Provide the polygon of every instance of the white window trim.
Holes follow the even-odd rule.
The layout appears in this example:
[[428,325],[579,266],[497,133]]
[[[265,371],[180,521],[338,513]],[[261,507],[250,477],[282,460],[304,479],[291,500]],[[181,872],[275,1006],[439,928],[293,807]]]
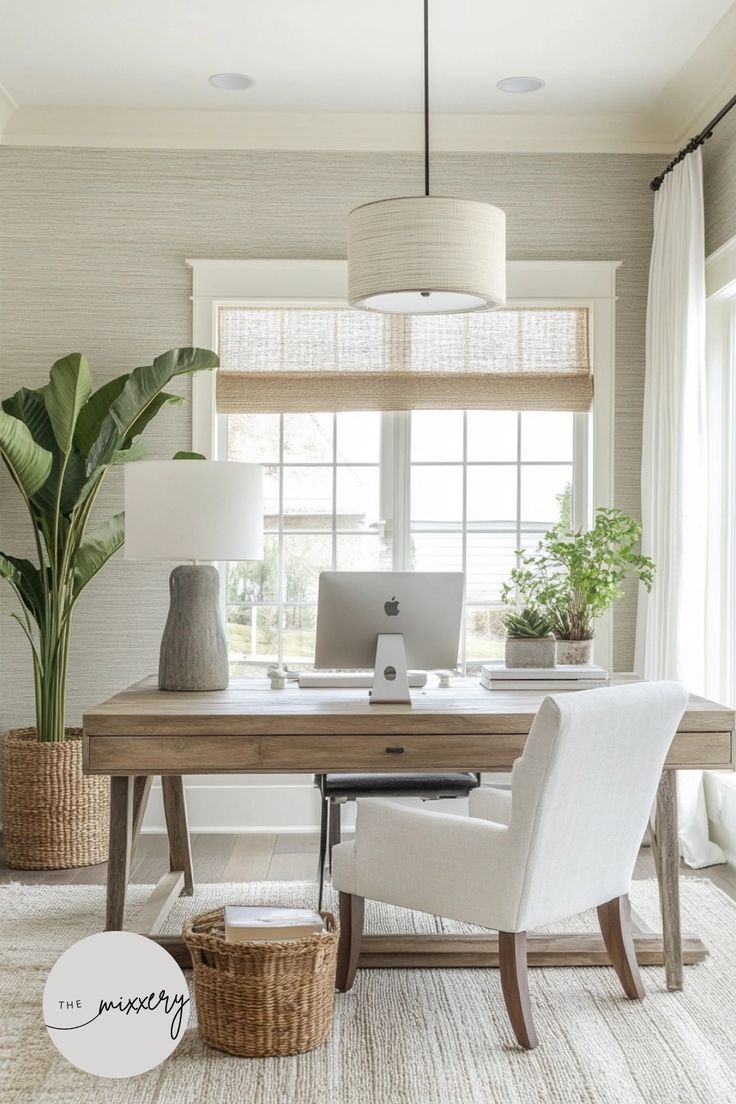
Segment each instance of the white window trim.
[[736,680],[732,669],[736,650],[736,615],[734,611],[734,584],[729,554],[736,538],[736,521],[734,514],[736,487],[733,464],[728,461],[736,420],[736,382],[733,377],[732,366],[736,357],[736,236],[706,258],[706,356],[707,372],[708,472],[709,513],[706,612],[708,627],[706,634],[706,692],[716,700],[736,701]]
[[[507,266],[508,300],[509,306],[583,306],[589,309],[594,393],[590,434],[586,429],[586,417],[576,417],[574,450],[588,449],[587,485],[577,485],[573,509],[575,518],[590,516],[595,508],[614,505],[615,278],[620,261],[509,261]],[[226,306],[345,306],[347,302],[347,261],[313,260],[239,260],[187,259],[193,277],[193,345],[216,349],[219,307]],[[216,413],[214,373],[197,373],[193,378],[192,449],[215,459],[219,453],[218,419]],[[596,660],[611,669],[613,660],[612,616],[600,620],[596,634]]]
[[[733,463],[727,462],[733,447],[733,428],[736,424],[736,383],[731,366],[736,362],[736,239],[735,235],[706,259],[706,334],[708,454],[708,555],[706,582],[705,694],[726,704],[736,702],[736,678],[733,673],[736,653],[736,615],[734,611],[735,585],[732,572],[730,554],[736,540],[736,480]],[[736,864],[736,780],[729,773],[709,771],[705,773],[704,784],[710,836],[724,851],[729,863]]]

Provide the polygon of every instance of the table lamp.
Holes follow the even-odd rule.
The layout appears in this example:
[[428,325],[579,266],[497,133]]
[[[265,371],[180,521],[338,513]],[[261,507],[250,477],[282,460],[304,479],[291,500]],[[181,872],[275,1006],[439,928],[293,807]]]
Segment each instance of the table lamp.
[[175,691],[218,690],[228,688],[229,668],[227,644],[220,603],[218,571],[213,564],[199,561],[254,560],[263,559],[263,468],[253,464],[190,459],[166,461],[139,461],[125,466],[125,558],[133,560],[192,561],[174,568],[170,577],[170,608],[161,644],[158,676],[160,689]]

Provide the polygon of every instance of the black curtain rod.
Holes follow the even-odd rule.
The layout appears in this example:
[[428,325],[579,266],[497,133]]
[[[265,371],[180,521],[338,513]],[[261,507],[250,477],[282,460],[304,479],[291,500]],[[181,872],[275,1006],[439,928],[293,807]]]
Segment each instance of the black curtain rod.
[[650,183],[650,188],[654,191],[658,191],[662,184],[666,175],[689,154],[693,152],[712,136],[713,131],[716,126],[736,104],[736,94],[724,106],[710,122],[704,127],[702,131],[690,140],[687,144],[674,158],[667,166],[660,175],[656,176]]

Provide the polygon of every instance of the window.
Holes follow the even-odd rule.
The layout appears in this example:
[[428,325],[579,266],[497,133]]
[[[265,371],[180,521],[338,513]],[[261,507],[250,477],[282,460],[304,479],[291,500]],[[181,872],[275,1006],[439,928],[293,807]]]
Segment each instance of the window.
[[[370,337],[376,316],[359,313],[346,318],[346,264],[342,261],[238,261],[190,260],[193,273],[193,342],[222,351],[224,373],[198,373],[193,380],[193,448],[210,456],[263,462],[268,472],[267,556],[262,564],[233,565],[224,587],[235,674],[259,674],[277,658],[308,667],[313,652],[317,576],[322,568],[407,569],[465,567],[467,574],[467,604],[460,660],[468,666],[502,652],[499,628],[500,585],[513,563],[515,549],[529,545],[561,515],[584,525],[595,506],[613,504],[613,405],[616,262],[508,262],[509,309],[520,311],[515,360],[507,376],[494,363],[493,410],[394,410],[386,396],[395,394],[416,408],[417,373],[422,373],[421,399],[428,406],[445,407],[448,397],[466,396],[471,408],[479,364],[471,358],[481,316],[458,322],[446,315],[440,370],[426,363],[432,345],[426,319],[389,326],[390,343]],[[322,328],[298,338],[284,325],[276,359],[265,359],[260,327],[256,356],[244,338],[254,311],[279,312],[308,309]],[[312,386],[298,370],[305,346],[330,384],[357,400],[355,410],[336,404],[341,413],[318,413],[325,390],[324,378]],[[596,660],[611,664],[611,619],[602,620],[596,638]],[[247,349],[248,394],[257,398],[247,414],[238,409],[244,384],[239,350]],[[532,382],[518,406],[514,401],[525,371],[541,371],[544,392]],[[553,322],[555,311],[565,320],[552,343],[541,328]],[[364,348],[359,358],[345,359],[345,349]],[[554,373],[554,396],[549,404],[547,385]],[[378,399],[374,405],[365,401],[366,389]]]
[[349,412],[337,414],[251,414],[227,416],[227,458],[262,463],[265,470],[264,562],[229,564],[227,576],[227,618],[231,656],[237,672],[243,673],[244,666],[263,667],[276,659],[297,666],[310,665],[314,652],[318,575],[324,569],[378,570],[392,564],[386,555],[381,518],[381,416],[373,413]]
[[318,575],[321,570],[463,570],[466,574],[466,606],[459,661],[466,671],[503,654],[499,618],[501,586],[515,562],[516,549],[533,546],[548,527],[560,519],[573,520],[576,421],[587,417],[566,412],[442,411],[384,414],[369,412],[265,414],[230,414],[224,421],[227,458],[262,463],[266,470],[265,557],[261,564],[229,564],[227,574],[227,620],[234,674],[260,673],[275,660],[299,667],[310,666],[314,651]]
[[736,480],[736,318],[736,238],[732,238],[706,260],[707,312],[706,404],[707,450],[706,498],[708,521],[708,556],[706,576],[706,620],[704,657],[706,694],[714,700],[736,703]]

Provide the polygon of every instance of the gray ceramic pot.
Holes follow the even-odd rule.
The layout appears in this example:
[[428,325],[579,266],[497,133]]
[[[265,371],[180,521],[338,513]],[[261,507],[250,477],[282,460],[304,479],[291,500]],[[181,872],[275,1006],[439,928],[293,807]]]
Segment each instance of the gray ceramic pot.
[[507,637],[505,644],[505,664],[507,668],[551,668],[555,666],[556,658],[556,645],[555,638],[551,635],[547,637],[533,638]]

